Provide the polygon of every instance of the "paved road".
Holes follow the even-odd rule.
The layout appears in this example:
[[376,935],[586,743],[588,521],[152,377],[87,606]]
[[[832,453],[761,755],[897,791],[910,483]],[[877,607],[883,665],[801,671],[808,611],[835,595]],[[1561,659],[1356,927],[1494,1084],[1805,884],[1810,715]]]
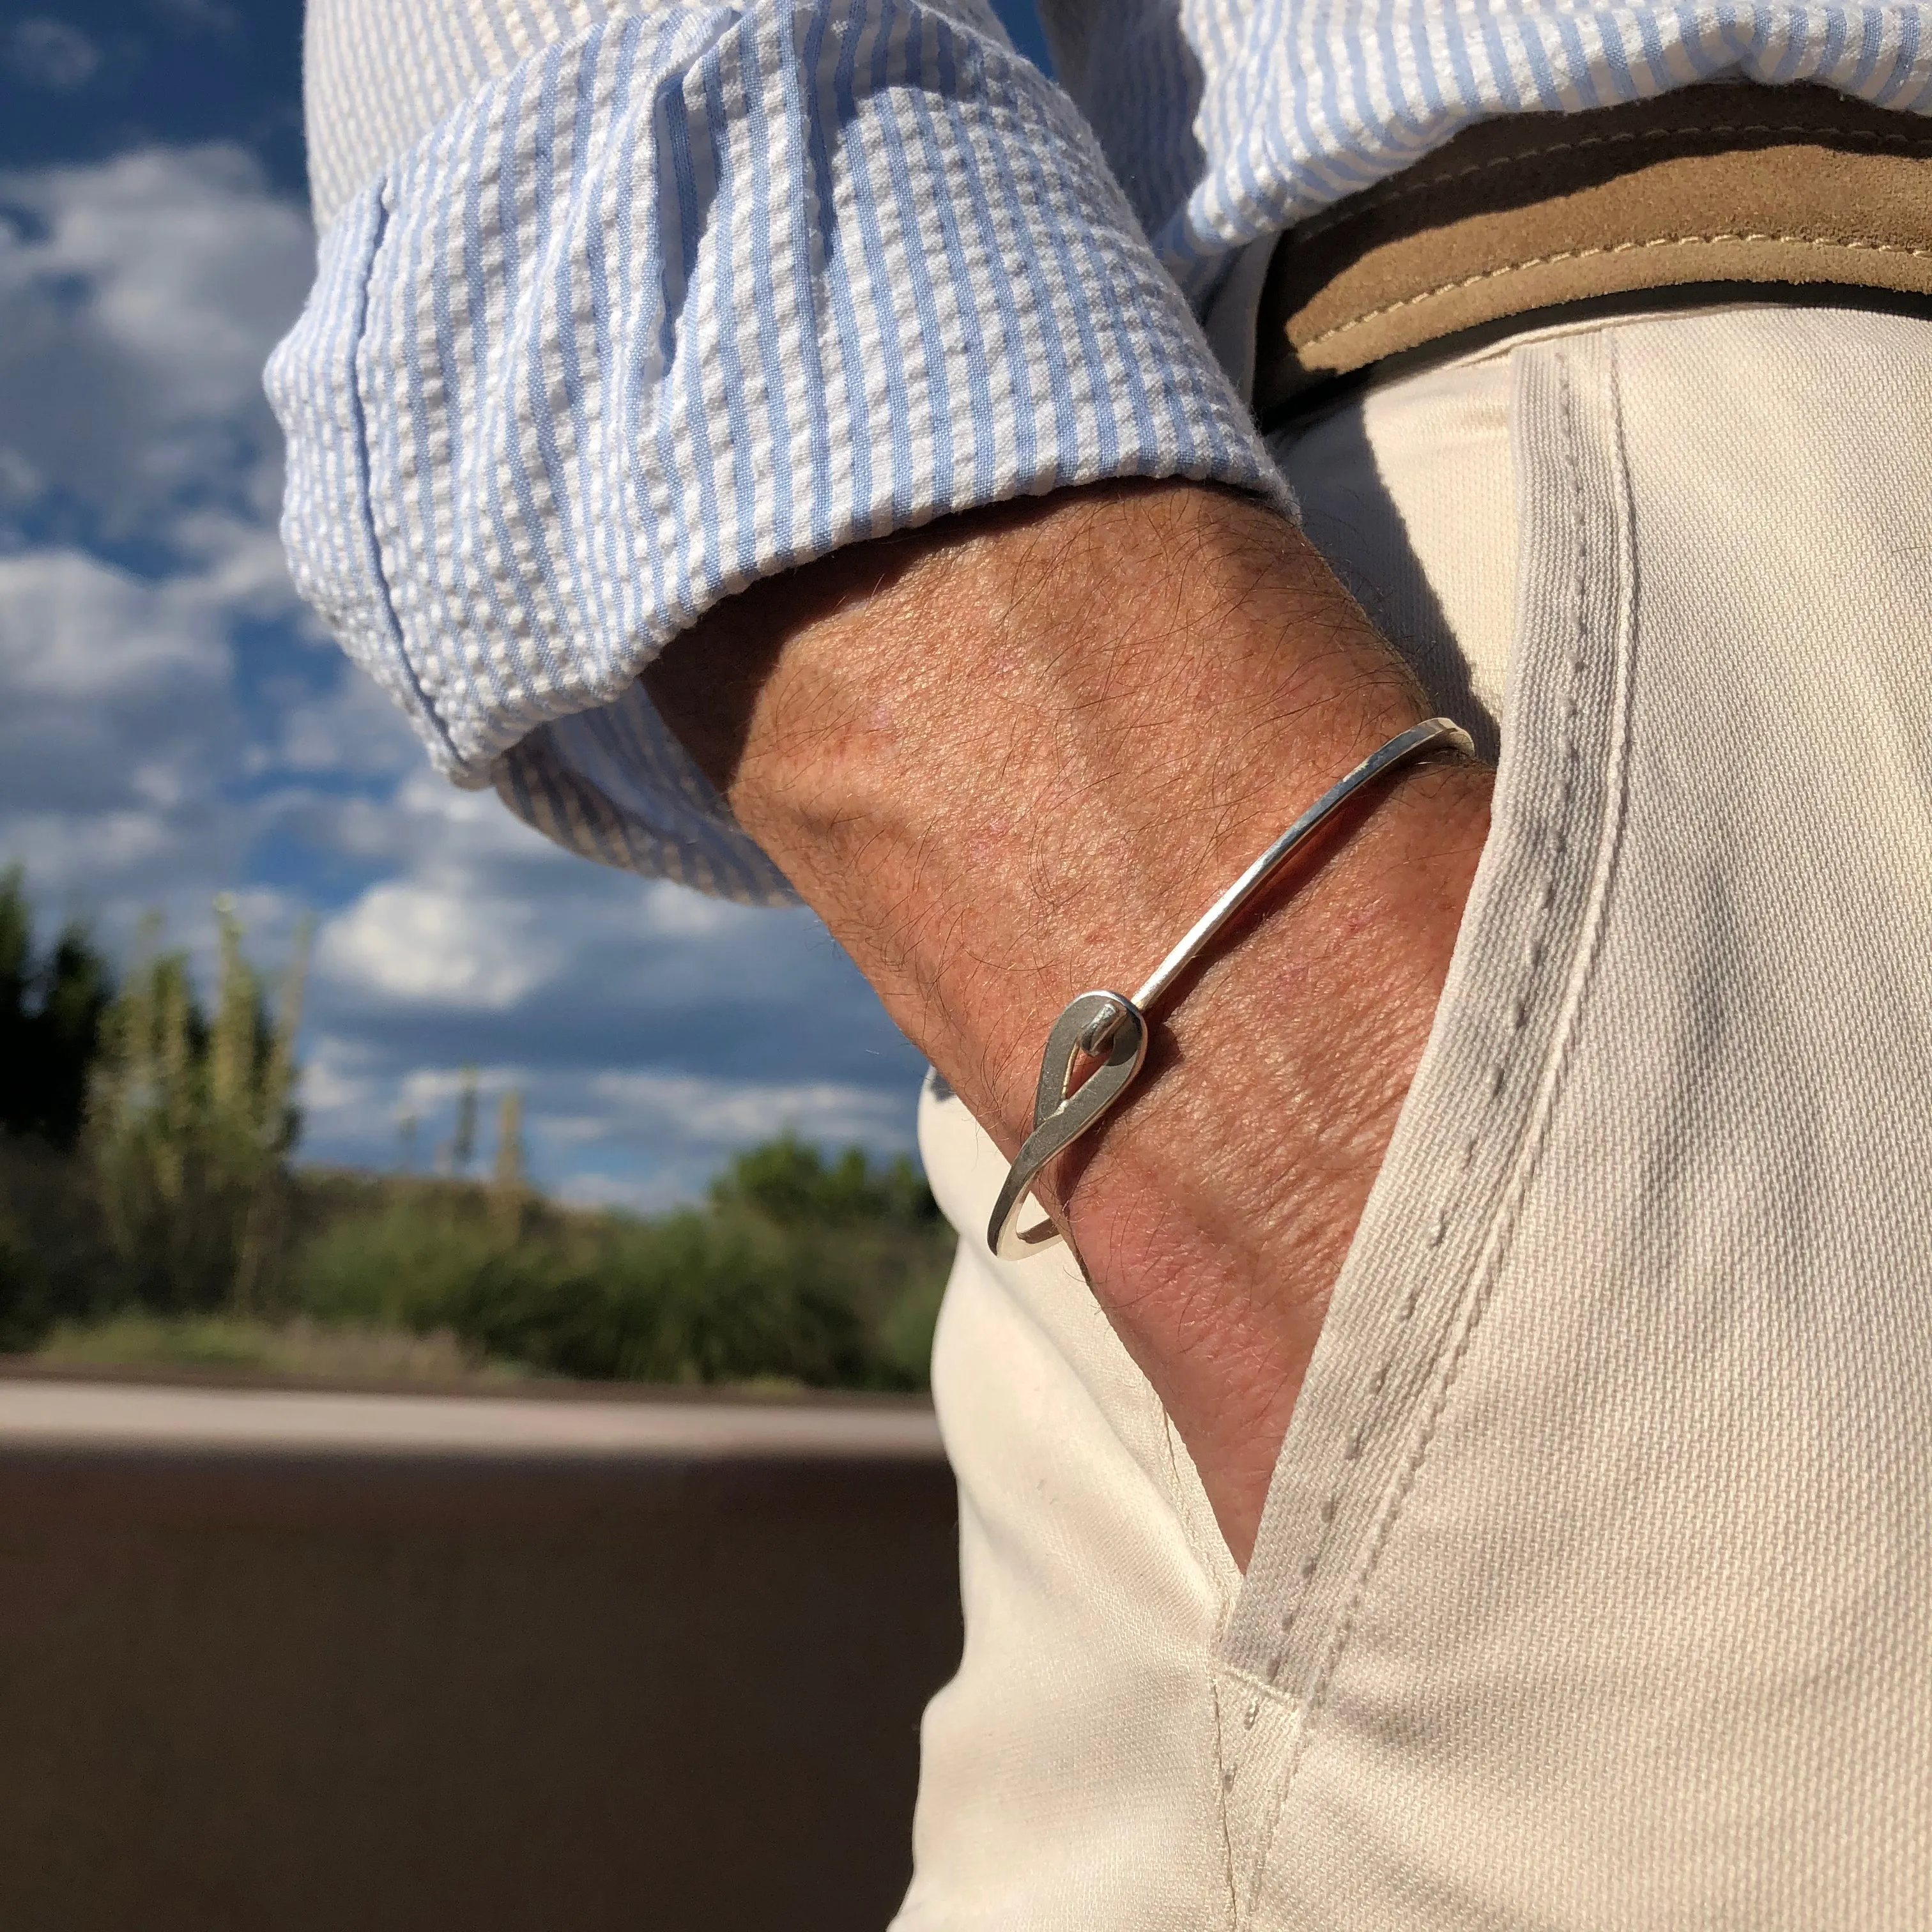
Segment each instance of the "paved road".
[[932,1414],[916,1408],[821,1406],[771,1402],[610,1400],[192,1388],[32,1380],[0,1381],[0,1450],[56,1448],[247,1452],[278,1449],[369,1454],[394,1451],[471,1456],[700,1459],[938,1460],[943,1454]]

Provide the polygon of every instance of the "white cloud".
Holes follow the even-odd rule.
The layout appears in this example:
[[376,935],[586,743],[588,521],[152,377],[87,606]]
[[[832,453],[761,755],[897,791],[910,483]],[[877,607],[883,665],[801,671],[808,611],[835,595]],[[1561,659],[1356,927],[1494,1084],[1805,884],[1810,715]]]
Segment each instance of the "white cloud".
[[762,928],[768,936],[772,929],[767,912],[708,897],[667,881],[656,881],[645,886],[640,896],[640,916],[652,933],[667,939],[711,940],[741,934],[747,941]]
[[491,1102],[510,1090],[526,1094],[533,1080],[542,1082],[542,1070],[512,1066],[489,1068],[416,1067],[398,1076],[388,1058],[356,1040],[326,1034],[311,1043],[304,1062],[302,1102],[310,1124],[364,1144],[392,1136],[404,1117],[422,1121],[446,1116],[461,1088],[474,1077],[479,1094]]
[[320,624],[298,597],[289,575],[280,538],[272,522],[217,510],[202,509],[185,512],[171,520],[167,532],[170,547],[198,586],[196,594],[223,608],[230,618],[283,619],[291,622],[305,642],[333,646]]
[[4,46],[7,62],[29,83],[61,92],[84,86],[99,68],[102,59],[99,49],[86,34],[67,22],[46,16],[33,16],[18,22],[4,37]]
[[[730,1149],[788,1127],[812,1139],[895,1149],[909,1142],[916,1066],[822,928],[802,912],[759,913],[595,867],[543,841],[488,793],[456,792],[430,773],[399,713],[338,658],[294,600],[272,526],[279,490],[280,446],[259,386],[261,364],[304,294],[314,260],[308,223],[237,150],[144,151],[98,166],[0,174],[0,860],[22,857],[44,910],[98,913],[110,939],[124,939],[150,905],[166,912],[172,938],[206,961],[214,894],[255,878],[242,908],[251,952],[268,966],[284,956],[304,898],[323,901],[309,1002],[305,1144],[314,1158],[386,1163],[397,1157],[398,1118],[418,1117],[421,1158],[447,1137],[461,1067],[479,1061],[484,1095],[520,1090],[536,1172],[575,1197],[651,1208],[695,1195]],[[142,558],[146,575],[37,531],[70,526],[78,502],[97,550]]]
[[225,682],[230,663],[213,602],[195,580],[150,585],[81,552],[64,550],[28,553],[0,560],[0,676],[10,697],[73,700],[93,706],[129,702],[145,705],[172,688],[204,702],[207,689]]
[[[456,791],[416,760],[387,800],[290,800],[288,809],[309,814],[312,836],[386,874],[325,925],[319,956],[322,997],[332,1013],[371,1015],[394,1004],[514,1016],[527,1028],[542,1008],[549,1034],[620,1025],[624,1015],[702,1013],[701,1025],[717,1032],[720,1007],[742,1005],[752,1032],[782,1031],[788,1052],[824,1050],[844,1018],[878,1022],[845,960],[816,920],[802,911],[750,909],[592,866],[548,842],[508,812],[492,793]],[[816,1028],[800,1028],[796,1017],[814,1011]]]
[[230,689],[232,663],[219,594],[198,577],[151,584],[76,550],[41,550],[0,557],[0,848],[28,860],[38,884],[89,898],[122,884],[158,895],[184,877],[234,859],[234,841],[220,792],[242,735]]
[[307,215],[269,190],[258,164],[238,148],[218,146],[186,150],[146,149],[96,165],[0,172],[0,439],[10,493],[17,500],[26,482],[74,493],[124,527],[170,514],[183,490],[209,490],[260,504],[250,472],[276,460],[277,442],[260,380],[267,353],[296,315],[313,273],[314,243]]
[[[110,929],[130,929],[141,910],[158,904],[202,920],[214,892],[235,883],[234,870],[254,830],[236,788],[252,764],[248,721],[238,692],[235,627],[244,620],[277,618],[294,598],[275,551],[248,525],[208,523],[198,532],[196,567],[158,579],[139,576],[76,548],[26,548],[0,556],[0,857],[26,861],[38,894],[105,914]],[[352,770],[368,765],[382,721],[366,718],[338,735],[358,752]],[[323,768],[321,746],[311,746],[310,770]],[[356,688],[345,670],[340,688]]]
[[318,964],[345,987],[390,1000],[488,1012],[504,1012],[539,988],[554,974],[562,957],[554,938],[540,928],[531,906],[513,898],[482,896],[449,884],[405,880],[375,886],[324,930]]
[[25,862],[36,891],[44,895],[50,886],[64,904],[97,903],[104,886],[159,884],[167,862],[181,856],[176,830],[148,811],[130,809],[92,813],[22,812],[9,814],[4,823],[4,848],[8,858]]
[[692,1202],[702,1193],[702,1187],[692,1185],[691,1178],[678,1168],[659,1170],[646,1179],[592,1171],[574,1174],[554,1191],[557,1198],[574,1207],[597,1210],[617,1210],[637,1215],[654,1215]]
[[372,1109],[380,1108],[387,1097],[388,1083],[378,1078],[380,1070],[351,1043],[326,1035],[313,1042],[304,1058],[300,1100],[305,1113],[312,1121],[318,1117],[357,1126],[364,1125]]
[[595,1076],[589,1090],[630,1136],[654,1139],[669,1129],[685,1141],[724,1148],[764,1141],[789,1131],[810,1141],[892,1148],[902,1144],[907,1096],[866,1087],[825,1082],[776,1084],[632,1070]]
[[828,1148],[857,1144],[879,1156],[908,1150],[916,1109],[911,1082],[881,1088],[823,1081],[780,1082],[672,1074],[641,1069],[607,1073],[570,1090],[578,1112],[562,1114],[534,1107],[529,1117],[532,1143],[565,1178],[557,1190],[562,1198],[579,1205],[618,1207],[644,1214],[699,1197],[730,1152],[788,1132]]
[[[590,1076],[535,1062],[484,1064],[474,1074],[482,1102],[478,1170],[488,1168],[499,1100],[513,1089],[523,1097],[524,1139],[538,1173],[564,1200],[646,1212],[698,1197],[730,1151],[788,1130],[825,1146],[861,1145],[883,1155],[908,1146],[915,1102],[909,1082],[883,1089],[829,1081],[778,1082],[706,1075],[679,1076],[644,1066]],[[450,1133],[458,1094],[470,1074],[458,1064],[398,1069],[392,1059],[356,1037],[326,1034],[314,1042],[308,1055],[302,1100],[311,1146],[385,1166],[398,1158],[404,1120],[414,1121],[416,1157],[424,1164]]]
[[[0,173],[0,511],[22,521],[0,535],[0,853],[28,861],[38,892],[103,912],[111,929],[132,922],[121,894],[184,910],[229,884],[251,833],[234,794],[248,764],[249,728],[235,643],[241,626],[270,623],[309,636],[272,526],[280,448],[260,386],[262,361],[301,298],[311,254],[305,218],[268,192],[254,164],[236,150],[142,151],[98,165]],[[93,512],[98,530],[141,537],[149,574],[139,575],[83,548],[29,542],[32,512],[49,494]]]
[[[279,688],[276,693],[281,727],[278,740],[256,745],[249,754],[250,769],[255,772],[276,772],[299,775],[334,774],[362,778],[400,778],[414,772],[422,762],[422,751],[402,715],[370,679],[352,674],[341,676],[332,689],[318,695]],[[364,800],[355,801],[368,828],[359,842],[380,850],[388,838],[386,822],[394,815]]]

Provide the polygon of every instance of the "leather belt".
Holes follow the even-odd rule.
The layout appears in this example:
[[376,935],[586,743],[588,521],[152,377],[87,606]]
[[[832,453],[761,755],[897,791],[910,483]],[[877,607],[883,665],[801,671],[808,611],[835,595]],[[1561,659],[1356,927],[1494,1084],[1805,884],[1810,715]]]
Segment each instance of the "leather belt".
[[1582,112],[1516,116],[1474,125],[1397,176],[1304,220],[1276,248],[1264,288],[1258,339],[1256,404],[1264,417],[1325,381],[1481,325],[1581,300],[1690,284],[1814,284],[1932,296],[1932,118],[1871,107],[1821,86],[1718,83],[1694,86],[1644,102]]

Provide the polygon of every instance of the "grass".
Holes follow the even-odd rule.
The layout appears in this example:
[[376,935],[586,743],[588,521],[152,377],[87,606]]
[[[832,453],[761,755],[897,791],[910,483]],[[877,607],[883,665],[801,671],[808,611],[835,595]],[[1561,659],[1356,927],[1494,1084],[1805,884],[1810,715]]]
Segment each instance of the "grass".
[[38,1360],[64,1366],[245,1372],[318,1382],[514,1382],[529,1379],[532,1372],[520,1364],[492,1361],[446,1330],[420,1335],[381,1328],[328,1325],[301,1316],[282,1322],[219,1315],[172,1317],[130,1311],[92,1323],[59,1323],[34,1352]]

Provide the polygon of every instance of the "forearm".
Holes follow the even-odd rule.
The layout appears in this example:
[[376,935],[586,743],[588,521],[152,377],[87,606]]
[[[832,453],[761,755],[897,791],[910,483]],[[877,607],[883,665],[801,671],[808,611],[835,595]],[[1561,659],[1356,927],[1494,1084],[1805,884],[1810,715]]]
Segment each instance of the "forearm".
[[[652,697],[756,836],[856,959],[898,1022],[1010,1152],[1025,1133],[1044,1031],[1067,998],[1090,986],[1137,982],[1214,895],[1316,794],[1384,737],[1424,714],[1423,698],[1300,536],[1277,517],[1231,494],[1176,484],[1089,490],[946,523],[769,580],[722,607],[649,674]],[[1286,884],[1206,968],[1160,1028],[1150,1072],[1084,1161],[1063,1163],[1053,1200],[1106,1310],[1174,1417],[1236,1554],[1244,1558],[1323,1309],[1426,1034],[1486,822],[1487,774],[1436,764],[1395,782]]]

